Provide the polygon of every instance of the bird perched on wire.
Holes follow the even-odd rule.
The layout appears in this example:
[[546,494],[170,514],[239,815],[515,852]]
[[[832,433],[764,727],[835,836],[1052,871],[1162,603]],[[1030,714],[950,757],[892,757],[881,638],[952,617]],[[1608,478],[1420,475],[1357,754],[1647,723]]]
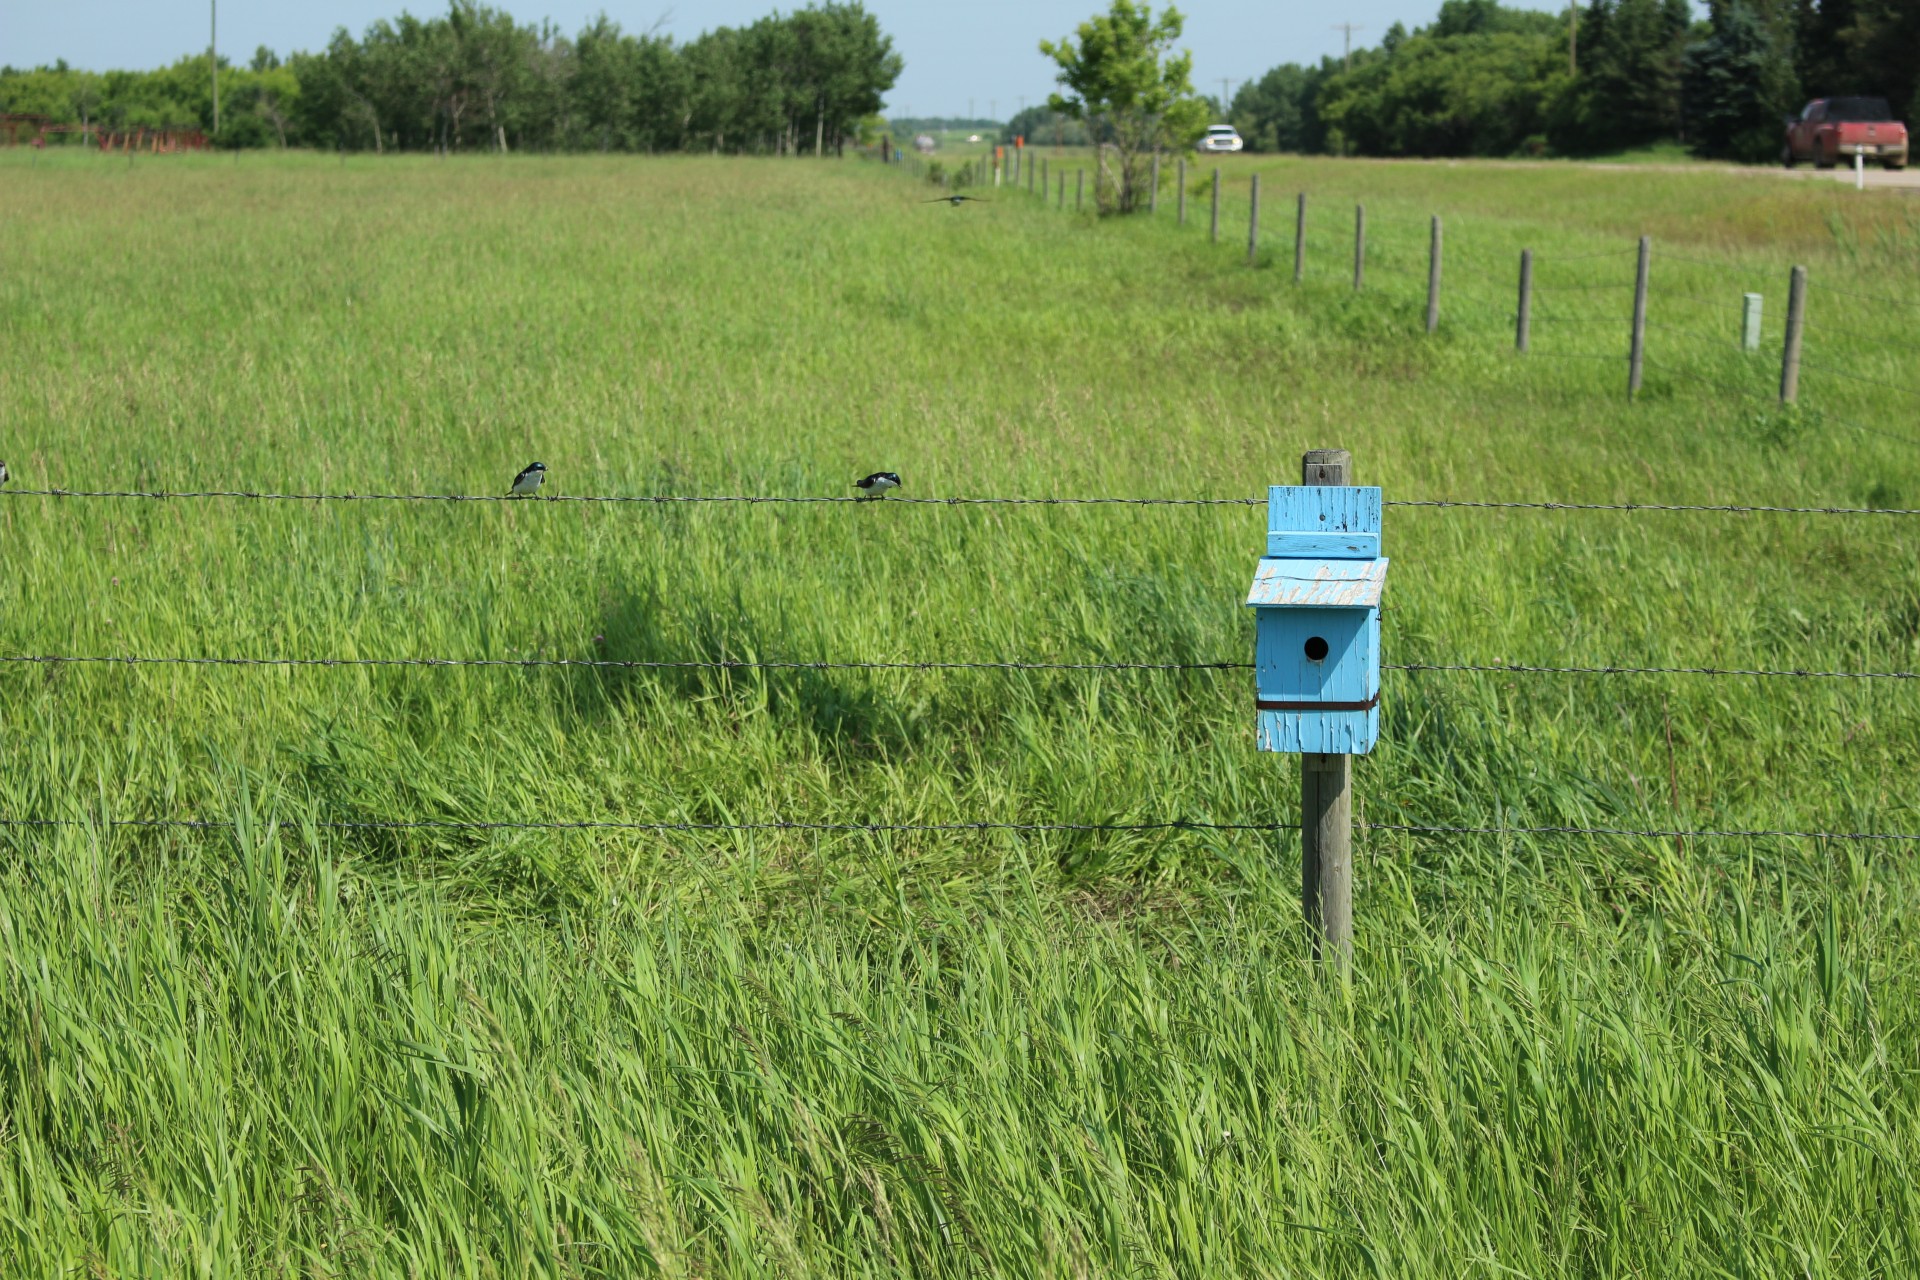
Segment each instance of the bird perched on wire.
[[530,464],[516,475],[510,489],[510,496],[519,497],[531,496],[536,493],[544,479],[547,469],[544,463],[536,461]]
[[900,487],[902,482],[898,474],[891,472],[878,472],[870,475],[855,483],[855,487],[861,491],[865,500],[874,500],[883,498],[888,491]]
[[953,194],[935,198],[931,200],[921,201],[925,203],[949,203],[950,207],[957,208],[964,202],[992,203],[992,201],[983,198],[960,194]]

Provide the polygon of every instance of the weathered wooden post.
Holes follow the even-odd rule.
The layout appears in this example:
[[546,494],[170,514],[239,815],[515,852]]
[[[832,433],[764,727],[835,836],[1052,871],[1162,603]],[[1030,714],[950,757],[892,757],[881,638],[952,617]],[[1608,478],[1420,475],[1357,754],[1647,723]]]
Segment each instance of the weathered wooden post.
[[1149,195],[1149,215],[1157,213],[1158,192],[1160,184],[1160,156],[1157,149],[1152,156],[1151,167],[1151,183]]
[[1359,292],[1363,289],[1364,281],[1365,252],[1365,213],[1363,204],[1356,204],[1353,286],[1355,292]]
[[1302,456],[1302,486],[1269,489],[1267,543],[1246,603],[1256,610],[1256,674],[1257,748],[1301,755],[1302,907],[1315,955],[1344,972],[1350,961],[1352,942],[1351,755],[1369,752],[1378,737],[1380,684],[1379,606],[1388,565],[1381,553],[1381,490],[1351,486],[1351,459],[1346,450],[1313,450]]
[[1528,353],[1530,344],[1530,317],[1532,286],[1532,254],[1530,249],[1522,249],[1520,261],[1515,343],[1517,351],[1522,354]]
[[1065,203],[1065,190],[1066,184],[1064,171],[1058,175],[1057,191],[1058,189],[1058,198],[1057,207],[1064,211]]
[[1260,181],[1257,173],[1251,177],[1250,190],[1248,255],[1249,266],[1257,266],[1258,236],[1260,196]]
[[1307,195],[1303,190],[1298,196],[1296,219],[1296,231],[1294,243],[1294,266],[1293,279],[1297,283],[1303,279],[1304,268],[1305,226],[1307,210]]
[[1211,201],[1210,242],[1217,243],[1219,237],[1221,174],[1220,168],[1215,166],[1212,176]]
[[1177,169],[1177,225],[1184,226],[1187,219],[1187,204],[1186,161],[1183,156],[1178,162]]
[[1792,268],[1782,363],[1779,403],[1795,404],[1801,360],[1802,335],[1807,277],[1807,268],[1797,265]]
[[1641,388],[1643,376],[1646,314],[1650,264],[1650,237],[1642,236],[1639,241],[1630,351],[1629,398],[1634,398]]
[[1076,212],[1083,211],[1085,182],[1085,169],[1077,169],[1076,174],[1076,182],[1075,205]]
[[1430,256],[1426,318],[1426,332],[1431,335],[1437,331],[1440,312],[1440,294],[1442,278],[1442,222],[1439,214],[1431,217],[1430,242]]
[[1763,296],[1757,293],[1743,293],[1742,331],[1741,344],[1744,351],[1750,352],[1757,351],[1760,345],[1762,322]]

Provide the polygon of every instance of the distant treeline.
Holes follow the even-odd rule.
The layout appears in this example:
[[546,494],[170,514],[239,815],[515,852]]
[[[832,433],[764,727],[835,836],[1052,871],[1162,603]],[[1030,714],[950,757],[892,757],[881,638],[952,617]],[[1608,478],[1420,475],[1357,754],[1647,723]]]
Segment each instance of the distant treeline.
[[1314,66],[1282,65],[1236,92],[1228,115],[1252,149],[1391,156],[1587,154],[1677,140],[1704,154],[1759,161],[1779,156],[1783,119],[1813,97],[1859,95],[1889,98],[1895,112],[1920,118],[1920,0],[1710,0],[1707,20],[1695,23],[1688,0],[1592,0],[1571,15],[1507,8],[1492,0],[1445,0],[1433,25],[1411,32],[1396,22],[1379,44]]
[[[383,151],[506,149],[811,153],[833,150],[868,127],[903,66],[888,37],[861,4],[828,1],[738,28],[719,28],[681,45],[659,34],[628,35],[603,15],[570,39],[549,25],[521,25],[506,13],[468,0],[455,0],[445,16],[375,22],[358,40],[341,28],[323,52],[279,58],[263,47],[245,69],[221,62],[218,146],[292,145]],[[192,125],[213,132],[213,81],[204,55],[153,72],[83,72],[61,64],[29,70],[0,67],[0,111],[42,114],[60,122],[116,129],[138,125]]]

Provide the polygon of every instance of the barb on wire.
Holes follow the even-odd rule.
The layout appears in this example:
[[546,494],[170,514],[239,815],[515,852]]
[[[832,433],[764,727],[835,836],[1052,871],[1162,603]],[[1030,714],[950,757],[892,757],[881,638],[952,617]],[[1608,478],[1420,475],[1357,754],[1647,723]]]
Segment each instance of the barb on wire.
[[1852,373],[1832,366],[1827,366],[1803,358],[1801,362],[1803,368],[1812,369],[1857,382],[1899,392],[1911,396],[1920,397],[1920,388],[1905,385]]

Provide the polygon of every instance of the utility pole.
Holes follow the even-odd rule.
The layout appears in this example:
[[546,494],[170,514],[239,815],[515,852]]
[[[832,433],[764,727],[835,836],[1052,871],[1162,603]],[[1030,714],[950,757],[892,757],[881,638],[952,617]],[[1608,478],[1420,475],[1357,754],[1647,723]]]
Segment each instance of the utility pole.
[[217,47],[217,0],[210,0],[210,41],[209,52],[212,83],[213,132],[217,137],[219,130],[219,109]]
[[1344,36],[1343,71],[1350,71],[1351,61],[1351,37],[1354,31],[1364,29],[1363,24],[1343,23],[1333,25],[1332,29],[1341,30]]
[[1230,113],[1231,95],[1230,91],[1231,79],[1223,76],[1220,80],[1222,87],[1221,110],[1223,119]]

